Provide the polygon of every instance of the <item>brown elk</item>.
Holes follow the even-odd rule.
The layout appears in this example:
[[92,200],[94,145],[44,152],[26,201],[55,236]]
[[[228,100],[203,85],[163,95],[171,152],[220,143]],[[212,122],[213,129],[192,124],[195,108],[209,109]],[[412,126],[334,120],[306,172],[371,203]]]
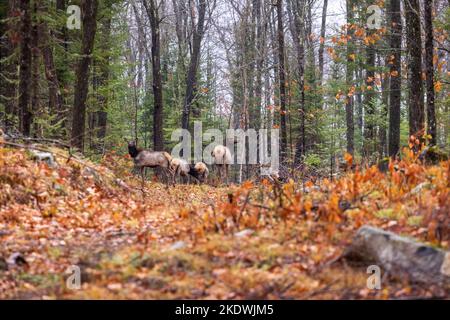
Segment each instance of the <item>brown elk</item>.
[[211,155],[214,159],[214,163],[217,167],[219,172],[221,183],[223,180],[223,176],[225,176],[226,184],[227,185],[228,185],[228,181],[229,165],[232,164],[232,157],[230,149],[228,147],[221,145],[216,145],[211,153]]
[[209,170],[205,163],[201,162],[197,162],[195,165],[190,165],[190,169],[188,173],[197,181],[201,183],[203,183],[207,182],[207,179],[209,174]]
[[180,175],[178,176],[185,177],[192,176],[196,181],[201,182],[205,182],[208,176],[209,172],[207,166],[203,162],[199,162],[194,165],[190,165],[185,159],[172,158],[170,162],[170,169],[172,176],[172,180],[175,181],[175,175]]
[[135,141],[128,141],[128,151],[134,162],[136,168],[139,168],[142,179],[142,186],[144,186],[144,167],[155,168],[162,168],[164,173],[167,178],[167,171],[171,172],[170,171],[170,167],[169,165],[172,158],[170,154],[166,152],[162,151],[156,151],[145,149],[138,148]]

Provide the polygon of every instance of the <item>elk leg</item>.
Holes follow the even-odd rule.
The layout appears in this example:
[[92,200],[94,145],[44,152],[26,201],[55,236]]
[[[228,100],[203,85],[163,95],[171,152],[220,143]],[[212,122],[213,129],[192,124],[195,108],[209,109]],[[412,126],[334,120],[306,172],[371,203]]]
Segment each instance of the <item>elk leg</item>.
[[229,184],[228,179],[229,169],[229,165],[227,164],[224,165],[225,169],[225,173],[226,185],[228,186]]
[[140,171],[142,182],[142,189],[144,189],[144,183],[145,185],[144,178],[144,169],[146,168],[142,167],[141,166]]

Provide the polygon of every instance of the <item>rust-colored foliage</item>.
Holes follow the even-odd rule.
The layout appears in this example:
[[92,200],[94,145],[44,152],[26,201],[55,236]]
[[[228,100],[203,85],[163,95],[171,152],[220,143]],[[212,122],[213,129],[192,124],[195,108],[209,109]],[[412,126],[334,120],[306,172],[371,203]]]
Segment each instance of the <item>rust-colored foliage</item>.
[[[351,155],[345,155],[347,169],[340,178],[332,181],[327,179],[298,183],[291,180],[283,184],[266,179],[258,184],[248,181],[239,186],[217,188],[204,185],[178,185],[167,190],[162,183],[148,181],[143,191],[139,181],[131,173],[132,163],[128,157],[112,153],[106,154],[99,165],[88,161],[67,160],[57,156],[58,166],[53,168],[44,163],[32,161],[27,151],[0,147],[0,258],[7,258],[14,253],[20,253],[26,261],[26,266],[10,266],[0,281],[0,297],[75,298],[302,298],[386,298],[412,295],[425,297],[446,294],[431,288],[414,288],[393,280],[380,292],[367,292],[365,270],[349,269],[345,266],[328,264],[337,258],[361,225],[368,224],[410,236],[449,249],[449,210],[450,206],[449,161],[433,166],[425,166],[420,163],[418,154],[406,149],[402,161],[390,161],[386,172],[382,172],[375,166],[359,169]],[[83,285],[81,290],[73,291],[65,287],[65,270],[74,263],[83,269]]]

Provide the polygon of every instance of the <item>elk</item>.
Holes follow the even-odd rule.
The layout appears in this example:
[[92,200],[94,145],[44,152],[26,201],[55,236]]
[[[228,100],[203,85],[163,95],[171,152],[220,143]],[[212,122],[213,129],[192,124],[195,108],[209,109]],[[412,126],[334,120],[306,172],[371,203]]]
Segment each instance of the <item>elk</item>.
[[189,174],[190,175],[196,179],[197,181],[202,183],[206,182],[209,174],[209,170],[205,163],[201,162],[197,162],[195,165],[191,165],[190,167]]
[[144,167],[155,168],[161,167],[163,170],[167,178],[167,171],[171,171],[170,170],[169,164],[172,159],[171,155],[166,152],[162,151],[156,151],[145,149],[138,148],[135,141],[128,141],[128,151],[134,162],[136,168],[139,168],[142,179],[142,188],[144,185]]
[[169,166],[170,172],[172,176],[172,181],[174,185],[175,181],[175,176],[178,175],[182,177],[188,177],[189,172],[190,170],[190,166],[188,162],[186,160],[177,158],[172,158],[170,161]]
[[214,163],[217,167],[219,172],[221,183],[223,180],[223,176],[225,176],[226,184],[227,186],[228,184],[228,179],[229,165],[232,164],[232,158],[230,149],[228,147],[221,145],[216,145],[211,153],[211,155],[214,159]]

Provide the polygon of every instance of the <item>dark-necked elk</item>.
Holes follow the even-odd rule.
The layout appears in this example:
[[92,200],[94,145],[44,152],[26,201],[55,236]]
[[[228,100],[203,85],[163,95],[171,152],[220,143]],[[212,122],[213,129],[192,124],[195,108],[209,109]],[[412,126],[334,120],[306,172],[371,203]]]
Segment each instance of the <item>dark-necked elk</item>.
[[135,141],[128,141],[128,151],[134,162],[136,168],[139,168],[142,179],[142,185],[144,185],[144,168],[148,167],[151,168],[161,168],[166,176],[167,178],[167,171],[171,171],[169,165],[172,158],[170,154],[166,152],[162,151],[156,151],[145,149],[138,148]]
[[220,177],[220,181],[223,182],[223,178],[225,175],[226,185],[228,185],[228,181],[229,165],[232,164],[232,157],[230,149],[228,147],[221,145],[216,145],[211,153],[211,155],[213,158],[214,163],[217,167],[219,172]]
[[189,175],[190,175],[198,181],[198,182],[203,183],[207,182],[207,179],[209,174],[209,170],[205,163],[201,162],[198,162],[194,165],[190,165]]

